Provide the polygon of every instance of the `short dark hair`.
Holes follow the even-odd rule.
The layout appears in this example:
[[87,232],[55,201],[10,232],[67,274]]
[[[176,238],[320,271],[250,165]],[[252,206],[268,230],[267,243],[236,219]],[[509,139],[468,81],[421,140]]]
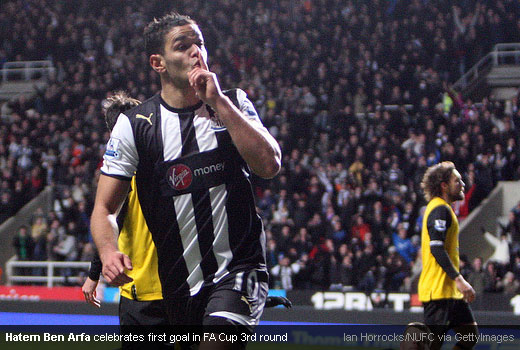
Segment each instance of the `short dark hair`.
[[165,35],[170,32],[172,28],[189,24],[198,24],[187,15],[182,15],[176,12],[172,12],[158,19],[154,18],[144,29],[145,50],[148,56],[155,54],[164,54]]
[[127,93],[123,91],[117,91],[114,95],[108,98],[106,104],[102,107],[104,107],[104,111],[105,121],[109,130],[110,130],[111,132],[117,121],[118,116],[122,113],[142,103],[139,100],[129,97]]
[[439,163],[432,166],[427,169],[424,175],[421,183],[421,187],[424,192],[425,199],[429,201],[435,197],[440,197],[442,193],[441,183],[443,182],[448,183],[452,174],[455,169],[454,163],[449,161],[446,161]]

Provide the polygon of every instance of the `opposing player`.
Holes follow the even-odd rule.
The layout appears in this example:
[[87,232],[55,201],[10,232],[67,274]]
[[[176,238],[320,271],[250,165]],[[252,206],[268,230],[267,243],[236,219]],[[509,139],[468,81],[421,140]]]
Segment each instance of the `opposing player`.
[[423,267],[418,286],[419,298],[424,306],[425,323],[431,330],[435,336],[430,348],[436,350],[441,348],[443,336],[450,328],[463,335],[453,349],[472,349],[477,340],[478,330],[472,311],[469,305],[475,298],[475,292],[472,287],[459,272],[459,227],[457,218],[453,211],[451,206],[453,202],[464,199],[464,184],[459,173],[452,162],[445,161],[428,168],[423,178],[421,185],[428,203],[424,216],[422,227],[421,244]]
[[[171,325],[239,325],[251,327],[257,324],[263,310],[267,294],[267,270],[265,264],[265,237],[261,221],[256,212],[249,176],[251,171],[264,178],[271,178],[279,172],[281,156],[279,146],[262,124],[252,104],[242,90],[221,91],[215,74],[209,71],[203,37],[197,24],[187,16],[171,14],[149,24],[145,30],[146,49],[152,68],[161,76],[161,93],[119,116],[107,146],[91,222],[92,232],[103,263],[103,273],[109,282],[118,285],[128,282],[127,270],[132,268],[131,260],[117,248],[117,228],[113,219],[126,196],[131,178],[135,173],[139,198],[144,216],[157,247],[159,271],[166,311]],[[245,345],[231,342],[202,342],[199,349],[236,348]]]

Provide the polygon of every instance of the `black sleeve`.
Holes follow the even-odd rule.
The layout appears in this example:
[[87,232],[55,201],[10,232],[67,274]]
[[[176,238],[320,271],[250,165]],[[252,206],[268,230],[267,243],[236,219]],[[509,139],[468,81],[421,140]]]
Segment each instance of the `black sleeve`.
[[459,274],[455,268],[443,246],[437,245],[430,247],[432,255],[434,256],[437,262],[451,279],[455,279]]
[[443,205],[441,205],[432,210],[429,215],[427,221],[427,226],[430,239],[430,250],[437,262],[451,279],[454,279],[460,274],[455,268],[444,247],[444,243],[446,236],[447,229],[451,226],[452,222],[451,214],[448,208]]
[[94,256],[92,259],[90,268],[89,273],[89,278],[94,281],[98,281],[102,270],[102,264],[98,253],[96,249],[96,251]]
[[451,214],[448,208],[444,205],[440,205],[432,210],[428,216],[427,221],[427,227],[430,238],[430,242],[433,241],[445,241],[447,229],[451,226],[452,222]]

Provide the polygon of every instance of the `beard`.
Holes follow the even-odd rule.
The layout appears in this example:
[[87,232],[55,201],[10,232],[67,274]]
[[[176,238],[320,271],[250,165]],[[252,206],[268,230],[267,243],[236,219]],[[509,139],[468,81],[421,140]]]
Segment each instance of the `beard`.
[[463,191],[458,191],[460,192],[455,192],[450,194],[450,198],[451,202],[460,201],[460,200],[464,200],[465,196]]

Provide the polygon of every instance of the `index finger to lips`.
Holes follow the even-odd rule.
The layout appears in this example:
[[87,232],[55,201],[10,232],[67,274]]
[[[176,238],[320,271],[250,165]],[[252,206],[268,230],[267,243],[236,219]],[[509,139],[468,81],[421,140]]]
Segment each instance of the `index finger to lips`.
[[208,70],[208,67],[202,56],[202,53],[199,49],[198,56],[199,62],[202,69],[207,70]]

